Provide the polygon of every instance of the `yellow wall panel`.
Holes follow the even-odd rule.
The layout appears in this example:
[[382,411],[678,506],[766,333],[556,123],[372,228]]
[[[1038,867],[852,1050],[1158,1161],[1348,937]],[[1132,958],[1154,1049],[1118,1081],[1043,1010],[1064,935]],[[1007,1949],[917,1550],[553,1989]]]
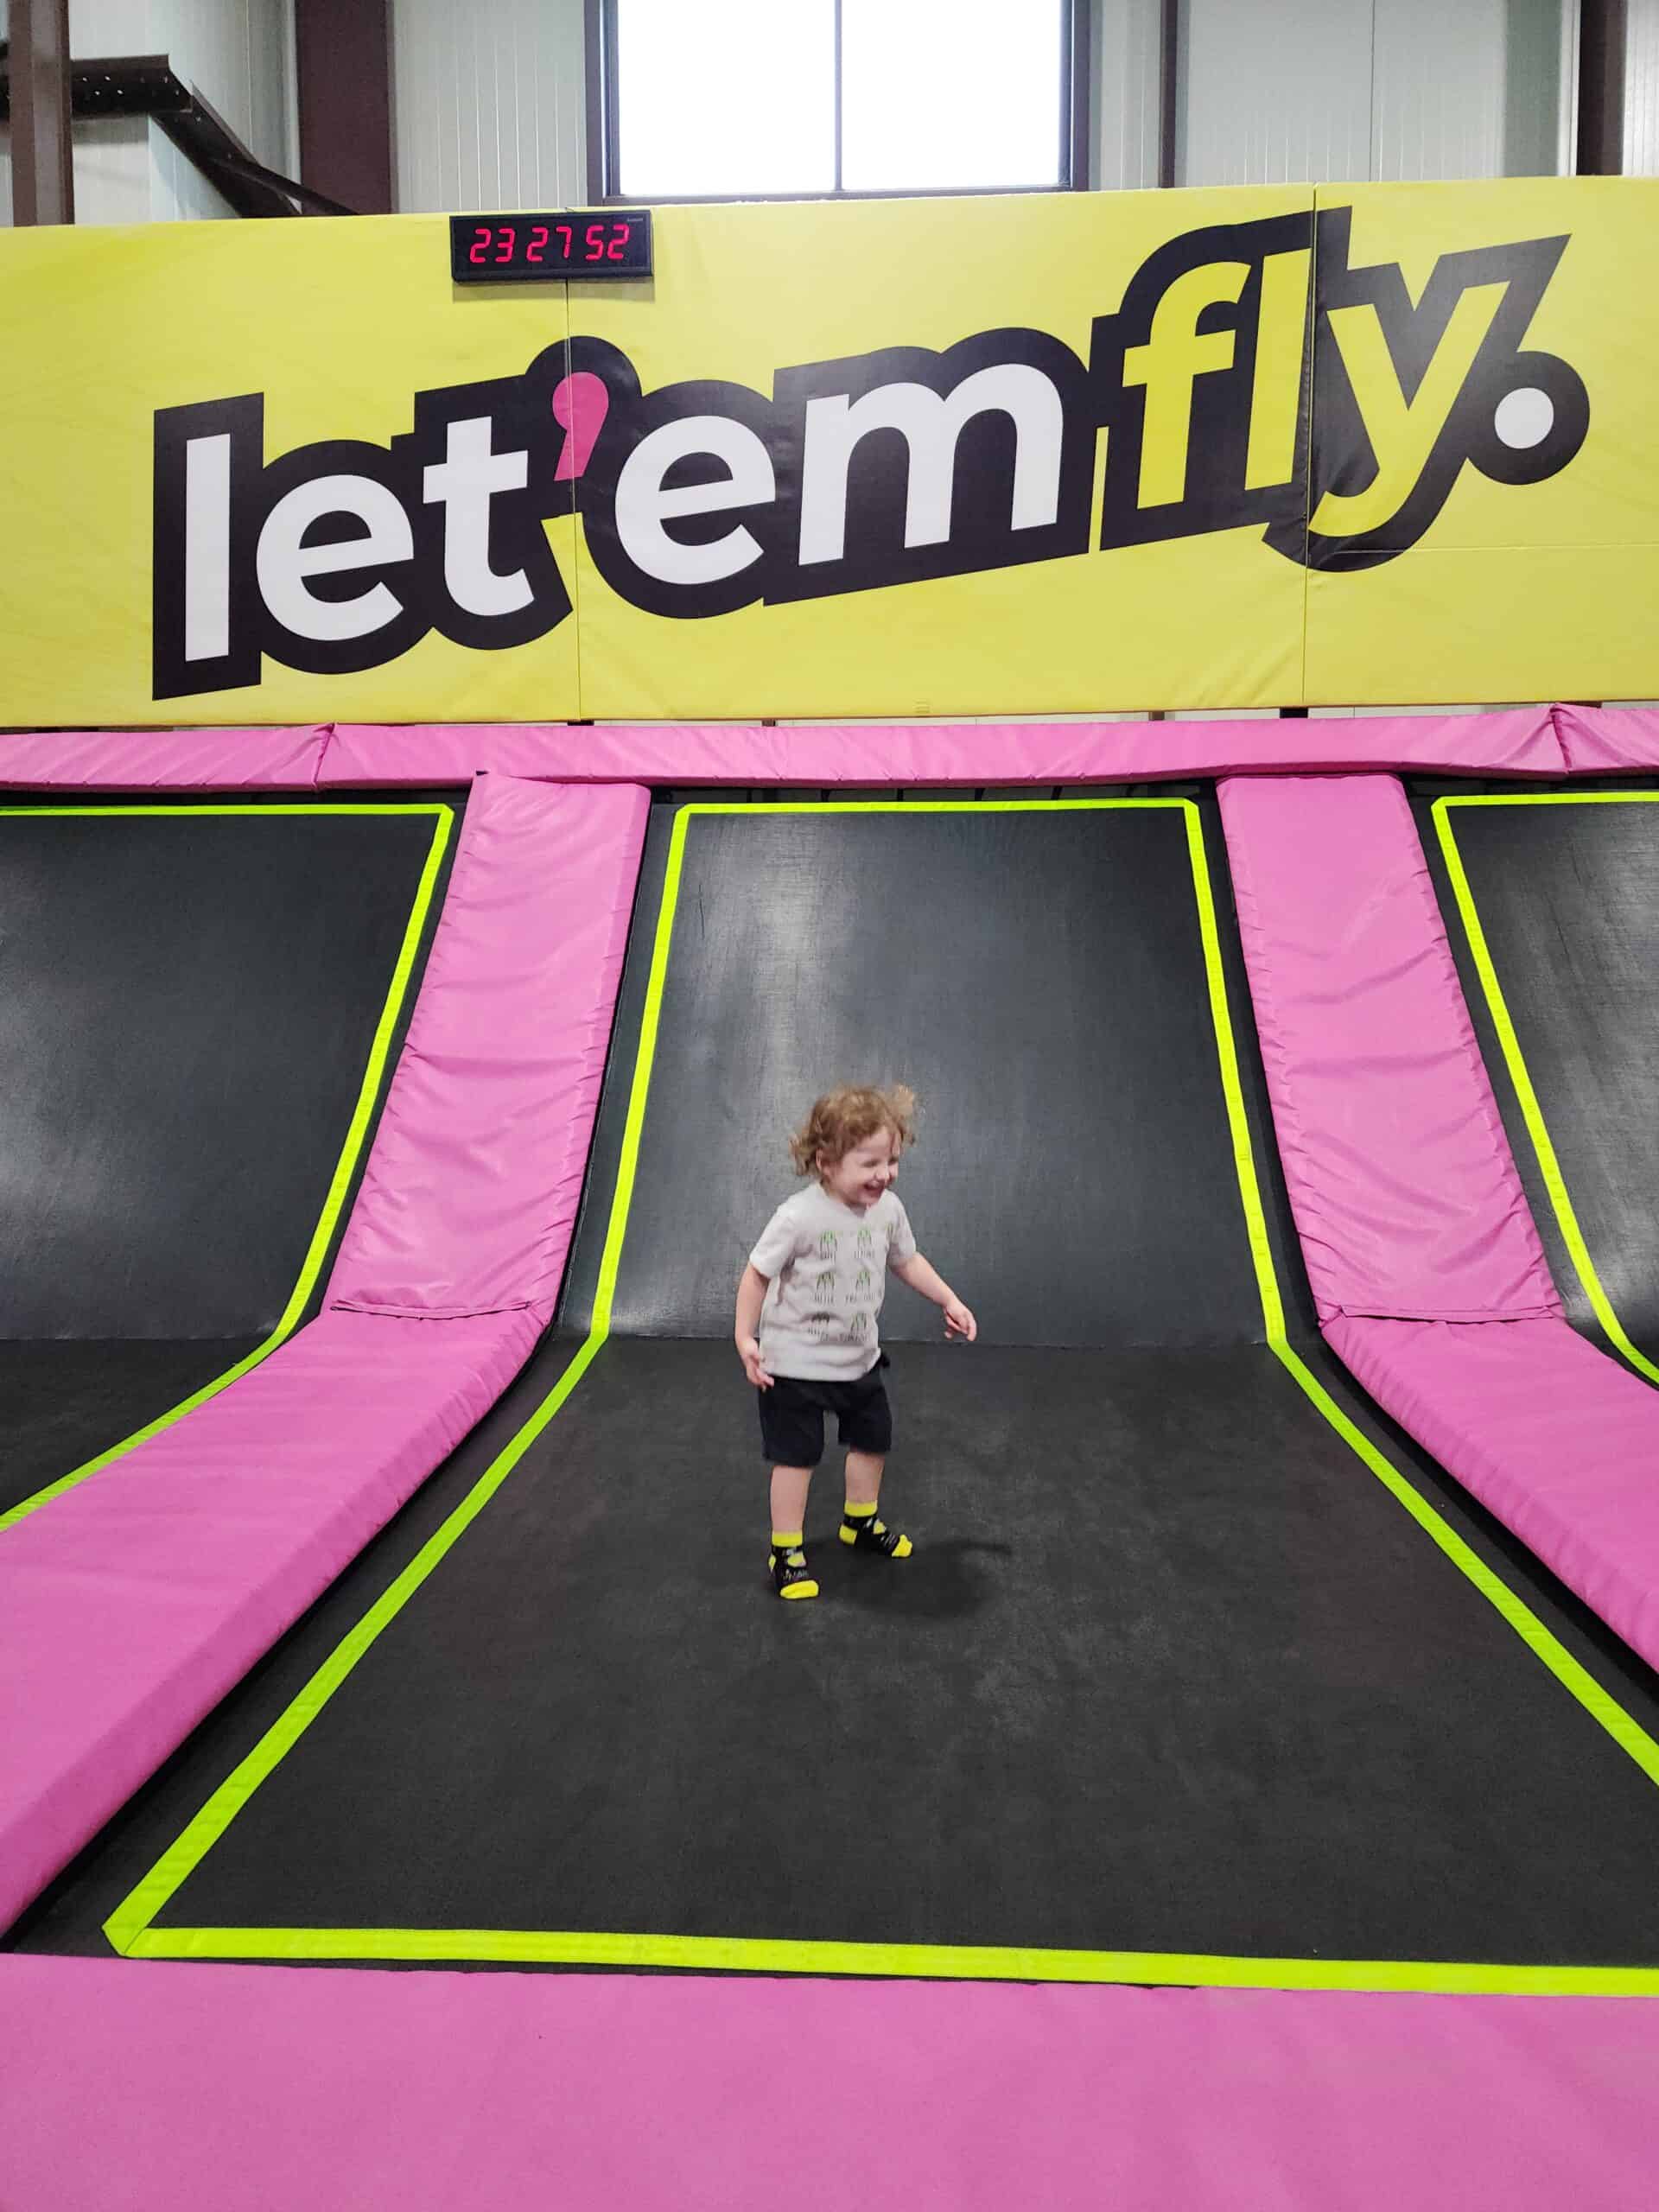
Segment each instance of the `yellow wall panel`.
[[1475,701],[1496,704],[1651,697],[1659,672],[1652,609],[1659,604],[1659,543],[1643,546],[1498,549],[1486,553],[1425,546],[1395,564],[1357,576],[1314,573],[1309,579],[1306,696],[1313,705],[1369,702],[1408,705]]
[[[569,620],[533,644],[485,653],[429,633],[390,662],[353,673],[307,673],[265,656],[251,683],[156,698],[152,685],[153,486],[156,411],[262,393],[264,452],[271,460],[317,441],[355,440],[378,446],[410,429],[416,389],[511,374],[566,335],[565,289],[553,284],[480,300],[450,285],[445,221],[414,217],[159,225],[128,229],[46,228],[0,232],[0,280],[7,303],[6,342],[0,349],[0,415],[8,425],[0,485],[0,721],[14,727],[467,718],[559,719],[578,714],[576,624]],[[568,516],[549,526],[568,575],[574,571],[574,525]]]
[[[580,586],[584,712],[596,719],[891,714],[975,714],[1294,702],[1299,698],[1303,573],[1262,543],[1262,526],[1198,532],[1098,550],[1101,467],[1092,420],[1079,431],[1094,493],[1077,550],[1013,565],[859,588],[837,566],[856,566],[856,543],[880,541],[870,567],[895,549],[901,520],[887,511],[903,491],[907,448],[893,430],[878,431],[859,449],[871,476],[849,500],[845,531],[855,561],[826,564],[821,596],[754,601],[732,612],[665,620],[632,601],[583,554]],[[1312,194],[1301,189],[848,204],[806,210],[754,206],[659,210],[657,217],[658,274],[651,287],[578,295],[572,329],[618,347],[648,395],[686,379],[717,379],[746,387],[764,403],[791,382],[791,372],[823,365],[814,382],[836,390],[834,364],[849,357],[925,348],[931,355],[979,340],[994,359],[995,333],[1028,330],[1060,343],[1086,369],[1095,318],[1115,312],[1136,271],[1173,238],[1220,226],[1211,257],[1249,257],[1249,226],[1287,222],[1306,248]],[[782,570],[784,589],[817,580],[795,556],[802,531],[786,495],[766,518],[772,536],[764,566]],[[755,418],[783,483],[801,471],[801,409]],[[1303,306],[1294,326],[1294,355],[1279,364],[1291,431],[1282,474],[1293,477]],[[1178,455],[1195,491],[1219,464],[1196,429]],[[1243,341],[1224,334],[1210,342],[1233,357],[1233,385],[1247,416],[1249,358]],[[900,380],[918,372],[899,359],[865,374]],[[958,479],[953,524],[969,495]]]
[[658,209],[652,280],[455,288],[441,217],[29,231],[0,234],[8,327],[0,377],[8,437],[0,454],[0,724],[27,725],[1021,713],[1659,693],[1659,627],[1648,620],[1659,529],[1659,447],[1649,365],[1659,354],[1659,181],[1599,179]]
[[[1410,306],[1396,324],[1395,354],[1406,353],[1436,282],[1522,306],[1525,321],[1468,376],[1421,475],[1443,479],[1443,502],[1422,528],[1375,566],[1316,565],[1309,582],[1306,683],[1311,703],[1650,696],[1659,681],[1659,629],[1649,617],[1659,563],[1659,430],[1656,427],[1653,364],[1659,353],[1659,180],[1541,180],[1319,189],[1320,226],[1351,214],[1350,266],[1397,265]],[[1345,460],[1323,381],[1316,383],[1312,526],[1321,527],[1321,486]],[[1376,365],[1379,378],[1419,372],[1433,329],[1417,335],[1417,356]],[[1376,480],[1375,455],[1362,444],[1345,457],[1359,486]],[[1489,469],[1529,463],[1551,469],[1535,482],[1501,481]],[[1323,316],[1315,338],[1321,370],[1329,365],[1337,334]]]

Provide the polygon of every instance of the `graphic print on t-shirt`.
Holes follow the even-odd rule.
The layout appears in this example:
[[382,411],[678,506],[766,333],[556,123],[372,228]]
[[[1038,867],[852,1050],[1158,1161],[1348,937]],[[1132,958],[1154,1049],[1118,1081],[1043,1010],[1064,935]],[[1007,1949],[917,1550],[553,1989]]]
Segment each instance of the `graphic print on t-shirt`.
[[779,1208],[751,1253],[751,1263],[768,1281],[759,1331],[763,1362],[775,1374],[811,1380],[853,1380],[867,1373],[879,1356],[879,1319],[889,1265],[908,1260],[917,1249],[903,1205],[889,1191],[861,1216],[817,1185],[798,1193]]

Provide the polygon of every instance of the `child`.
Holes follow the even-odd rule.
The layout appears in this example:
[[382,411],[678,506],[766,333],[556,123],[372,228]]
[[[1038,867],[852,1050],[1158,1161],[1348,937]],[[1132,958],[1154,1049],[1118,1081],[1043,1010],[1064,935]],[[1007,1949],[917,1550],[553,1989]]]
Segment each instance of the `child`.
[[912,1542],[876,1518],[879,1492],[892,1427],[877,1329],[887,1269],[944,1310],[947,1335],[970,1342],[977,1336],[975,1318],[918,1250],[905,1210],[891,1189],[901,1152],[912,1137],[915,1101],[910,1090],[843,1086],[818,1099],[790,1147],[797,1173],[816,1179],[778,1208],[750,1255],[736,1294],[735,1341],[748,1381],[757,1388],[764,1454],[772,1461],[770,1575],[778,1597],[796,1601],[819,1594],[802,1550],[805,1507],[811,1473],[823,1455],[824,1414],[837,1416],[840,1440],[848,1446],[842,1544],[896,1560],[911,1555]]

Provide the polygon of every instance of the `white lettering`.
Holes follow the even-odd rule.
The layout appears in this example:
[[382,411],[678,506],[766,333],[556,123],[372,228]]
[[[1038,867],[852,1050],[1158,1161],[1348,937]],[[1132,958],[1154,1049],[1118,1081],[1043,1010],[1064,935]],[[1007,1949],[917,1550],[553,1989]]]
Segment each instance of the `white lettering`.
[[[614,511],[617,536],[629,559],[649,576],[665,584],[706,585],[734,577],[760,557],[762,548],[747,528],[739,525],[705,545],[682,545],[661,527],[665,519],[710,514],[768,503],[775,498],[775,476],[766,448],[755,432],[728,418],[703,415],[664,424],[643,438],[629,455],[618,477]],[[695,454],[712,454],[728,471],[727,480],[667,490],[663,480],[675,463]]]
[[230,488],[232,439],[228,434],[188,441],[185,467],[184,653],[186,662],[223,658],[230,651]]
[[490,566],[490,505],[496,493],[524,489],[528,480],[529,456],[525,450],[492,452],[493,418],[487,416],[449,422],[447,427],[446,460],[423,468],[423,500],[444,507],[444,573],[447,589],[459,608],[480,618],[519,613],[532,604],[534,593],[523,569],[499,576]]
[[1000,410],[1014,422],[1016,438],[1010,525],[1014,531],[1052,524],[1058,518],[1065,411],[1061,397],[1049,376],[1028,364],[1007,363],[988,367],[966,377],[946,397],[910,381],[884,385],[852,402],[844,394],[809,401],[805,412],[799,557],[803,565],[841,559],[844,556],[848,475],[853,449],[862,436],[880,428],[899,430],[909,447],[905,546],[942,544],[950,537],[957,442],[967,423],[980,412]]
[[[300,484],[283,496],[271,509],[259,533],[256,564],[258,586],[267,608],[277,622],[296,636],[328,643],[365,636],[390,623],[403,612],[403,605],[383,582],[352,598],[337,601],[320,599],[308,588],[306,578],[408,560],[413,552],[412,531],[403,506],[390,489],[365,476],[337,473]],[[346,540],[307,547],[301,543],[307,530],[325,516],[340,513],[353,516],[364,524],[364,534]]]

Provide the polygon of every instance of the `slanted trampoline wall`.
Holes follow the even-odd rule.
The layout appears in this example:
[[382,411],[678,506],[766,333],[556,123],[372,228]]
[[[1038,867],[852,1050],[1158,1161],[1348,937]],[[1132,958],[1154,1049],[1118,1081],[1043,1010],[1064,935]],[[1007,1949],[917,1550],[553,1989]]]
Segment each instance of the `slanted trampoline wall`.
[[1659,1665],[1659,1512],[1650,1472],[1659,1456],[1659,1397],[1575,1333],[1562,1318],[1465,1003],[1409,808],[1395,778],[1351,776],[1224,781],[1221,800],[1257,1026],[1289,1194],[1328,1341],[1370,1394],[1643,1657]]

